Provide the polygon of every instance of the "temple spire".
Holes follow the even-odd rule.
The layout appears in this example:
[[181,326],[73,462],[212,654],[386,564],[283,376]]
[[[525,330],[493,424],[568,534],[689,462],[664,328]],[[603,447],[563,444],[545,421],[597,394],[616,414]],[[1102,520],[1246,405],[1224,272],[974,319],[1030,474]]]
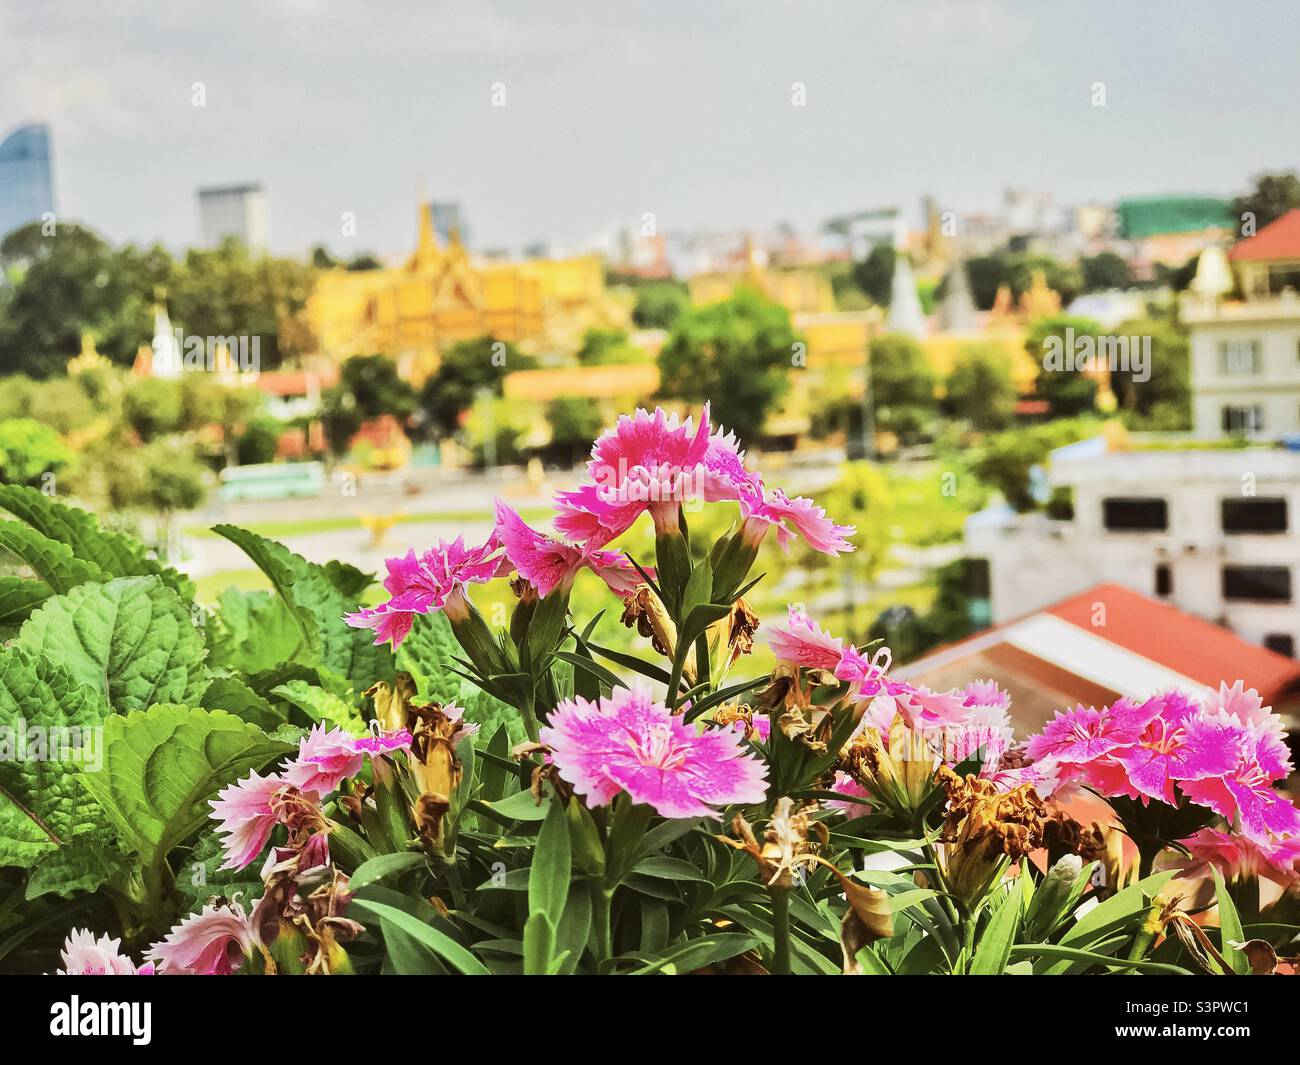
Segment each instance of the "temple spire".
[[918,294],[909,256],[903,251],[896,254],[892,281],[890,305],[886,326],[888,332],[905,334],[918,339],[923,337],[925,330],[924,317]]

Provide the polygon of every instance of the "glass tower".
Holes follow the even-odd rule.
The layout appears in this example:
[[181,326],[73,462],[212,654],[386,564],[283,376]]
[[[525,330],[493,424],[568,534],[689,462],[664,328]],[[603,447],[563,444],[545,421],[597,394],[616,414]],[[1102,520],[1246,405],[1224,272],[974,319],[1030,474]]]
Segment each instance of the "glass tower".
[[34,124],[20,127],[0,142],[0,239],[26,223],[41,220],[42,215],[54,209],[49,127]]

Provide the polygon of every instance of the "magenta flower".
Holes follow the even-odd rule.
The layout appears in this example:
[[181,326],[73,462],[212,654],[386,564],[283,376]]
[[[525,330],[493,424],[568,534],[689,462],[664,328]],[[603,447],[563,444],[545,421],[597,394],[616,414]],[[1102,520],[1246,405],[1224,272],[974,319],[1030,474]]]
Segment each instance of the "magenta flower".
[[1009,710],[1011,700],[1008,692],[1000,688],[994,680],[977,680],[970,683],[962,690],[963,700],[963,705],[967,707],[997,707],[1005,710]]
[[769,528],[776,527],[778,545],[786,551],[796,536],[801,536],[814,550],[832,556],[855,549],[846,538],[856,532],[855,527],[838,525],[826,516],[825,509],[805,497],[790,498],[780,489],[764,490],[760,485],[758,498],[743,496],[740,501],[743,519],[742,536],[754,546],[762,540]]
[[506,557],[523,578],[529,582],[543,599],[557,589],[567,593],[579,569],[589,568],[603,580],[615,594],[625,598],[633,593],[643,579],[622,552],[596,549],[586,544],[569,543],[549,536],[530,527],[511,507],[497,499],[495,534],[505,549]]
[[391,598],[375,607],[345,615],[346,622],[353,627],[373,629],[376,634],[375,644],[391,641],[395,649],[411,630],[414,615],[441,610],[454,620],[468,616],[469,604],[465,591],[467,583],[489,581],[500,574],[504,558],[498,554],[500,546],[494,535],[482,546],[467,548],[461,536],[450,542],[440,540],[438,545],[417,558],[413,549],[405,556],[387,560],[388,576],[383,583]]
[[277,821],[273,801],[277,792],[288,785],[280,775],[264,777],[251,770],[247,779],[230,785],[218,793],[218,798],[210,801],[211,817],[218,822],[217,832],[225,837],[221,843],[227,858],[221,868],[241,869],[250,864],[264,848]]
[[591,702],[579,697],[559,702],[540,732],[541,741],[551,748],[553,761],[566,781],[593,806],[608,805],[619,791],[625,791],[633,802],[648,804],[664,817],[679,818],[715,815],[714,806],[761,802],[765,795],[766,765],[748,754],[739,735],[727,727],[701,733],[652,698],[647,689],[617,689],[610,697]]
[[1296,866],[1300,858],[1300,838],[1281,840],[1262,845],[1241,834],[1206,827],[1180,843],[1188,852],[1189,858],[1178,865],[1185,875],[1196,875],[1211,866],[1217,867],[1227,881],[1267,878],[1285,889],[1300,881],[1300,869]]
[[1051,759],[1061,765],[1084,766],[1138,740],[1146,726],[1159,714],[1160,705],[1151,701],[1139,705],[1122,698],[1101,710],[1080,705],[1069,711],[1059,711],[1040,733],[1030,738],[1026,751],[1032,760]]
[[330,728],[318,723],[301,741],[298,756],[282,769],[282,780],[302,791],[325,795],[336,790],[343,780],[356,776],[362,769],[364,756],[381,757],[395,750],[408,749],[411,743],[410,733],[403,729],[391,733],[354,737],[338,727]]
[[842,640],[833,637],[824,630],[801,609],[793,605],[788,607],[786,628],[773,628],[769,643],[778,660],[802,667],[835,671],[845,652]]
[[121,939],[104,936],[98,938],[88,929],[73,929],[67,937],[60,954],[64,968],[56,971],[58,975],[84,976],[89,975],[154,975],[154,965],[148,962],[138,967],[120,951]]
[[657,407],[653,414],[639,408],[631,415],[620,416],[615,427],[596,440],[587,469],[595,483],[556,496],[561,512],[555,524],[568,538],[590,542],[597,548],[622,534],[644,513],[649,511],[659,532],[676,529],[681,503],[689,499],[702,499],[711,476],[703,464],[710,447],[708,407],[706,403],[697,427],[689,417],[684,423]]
[[1144,796],[1175,806],[1179,803],[1174,790],[1174,782],[1185,783],[1227,773],[1237,761],[1239,728],[1225,721],[1201,716],[1198,706],[1177,691],[1148,699],[1160,707],[1158,715],[1149,721],[1133,744],[1115,749],[1111,757],[1124,768],[1129,786]]
[[1256,689],[1245,689],[1243,680],[1238,680],[1230,687],[1222,681],[1218,691],[1207,698],[1204,711],[1209,714],[1225,714],[1245,725],[1253,726],[1257,731],[1269,732],[1280,737],[1284,734],[1284,725],[1280,716],[1264,705]]
[[207,905],[199,914],[192,914],[177,924],[163,940],[151,946],[147,956],[158,963],[159,971],[165,975],[232,975],[252,953],[256,939],[251,923],[240,905],[233,901],[223,905]]
[[[1235,726],[1239,729],[1236,764],[1220,777],[1183,782],[1180,786],[1183,792],[1193,801],[1206,806],[1236,825],[1251,840],[1262,845],[1268,845],[1272,836],[1300,836],[1300,811],[1272,787],[1272,783],[1285,778],[1291,772],[1289,753],[1283,741],[1271,732],[1257,732],[1248,727]],[[1216,721],[1232,720],[1216,715]]]
[[854,801],[856,800],[870,800],[870,792],[847,772],[836,770],[830,790],[837,794],[846,796],[845,800],[827,800],[825,805],[842,813],[850,819],[867,815],[872,811],[870,801]]

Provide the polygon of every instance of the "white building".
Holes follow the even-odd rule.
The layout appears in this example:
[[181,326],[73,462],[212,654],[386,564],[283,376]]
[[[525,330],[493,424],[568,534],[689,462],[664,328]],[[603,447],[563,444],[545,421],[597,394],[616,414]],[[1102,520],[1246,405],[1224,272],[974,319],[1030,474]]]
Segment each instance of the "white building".
[[1019,516],[1008,509],[983,511],[967,520],[966,555],[987,562],[989,609],[994,625],[1016,619],[1101,582],[1111,582],[1166,600],[1187,613],[1221,624],[1250,641],[1294,657],[1300,647],[1300,532],[1300,452],[1276,449],[1109,451],[1101,437],[1054,451],[1050,459],[1049,484],[1073,490],[1073,518],[1057,521],[1040,512]]
[[229,237],[239,238],[249,249],[264,250],[268,244],[269,232],[267,204],[263,188],[255,183],[231,186],[202,188],[198,189],[198,199],[202,242],[205,246],[214,247]]
[[1182,301],[1180,314],[1190,333],[1194,428],[1197,436],[1206,439],[1235,433],[1261,439],[1275,439],[1300,432],[1300,272],[1300,210],[1294,210],[1233,247],[1227,254],[1244,301],[1223,299],[1235,279],[1221,268],[1222,252],[1205,252],[1194,288]]

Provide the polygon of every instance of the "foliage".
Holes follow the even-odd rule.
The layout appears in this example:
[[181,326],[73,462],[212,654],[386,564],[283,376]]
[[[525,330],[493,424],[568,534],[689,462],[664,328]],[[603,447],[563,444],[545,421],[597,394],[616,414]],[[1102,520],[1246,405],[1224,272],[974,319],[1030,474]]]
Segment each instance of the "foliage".
[[374,419],[386,414],[404,422],[417,408],[417,400],[414,390],[409,383],[400,376],[394,362],[383,354],[352,356],[344,362],[341,370],[339,387],[352,397],[356,409],[364,419]]
[[1038,502],[1034,497],[1031,484],[1031,471],[1045,462],[1051,451],[1084,438],[1097,430],[1097,423],[1083,419],[1051,421],[1042,425],[1013,429],[986,438],[976,450],[971,463],[972,470],[981,481],[1000,492],[1008,503],[1018,511],[1034,510]]
[[993,307],[999,289],[1005,286],[1017,300],[1031,288],[1034,273],[1041,272],[1048,287],[1061,294],[1062,304],[1068,304],[1083,291],[1084,282],[1080,268],[1072,264],[1063,263],[1047,255],[1024,252],[996,252],[988,255],[973,257],[966,262],[972,297],[978,309],[985,310]]
[[636,363],[645,361],[645,353],[630,341],[626,332],[619,329],[601,329],[593,328],[586,332],[581,346],[576,354],[576,358],[581,365],[588,366]]
[[531,357],[523,355],[511,344],[487,336],[454,344],[443,353],[438,370],[427,380],[420,394],[420,405],[434,430],[442,436],[452,436],[459,430],[463,417],[483,391],[499,398],[503,393],[503,383],[505,375],[516,370],[529,369],[533,364]]
[[1264,172],[1256,176],[1249,191],[1233,200],[1232,211],[1240,225],[1245,225],[1245,215],[1253,216],[1256,231],[1276,220],[1289,211],[1300,208],[1300,176],[1292,170],[1273,173]]
[[975,429],[986,430],[1004,429],[1012,422],[1018,397],[1007,356],[997,345],[972,343],[963,346],[946,383],[945,410],[951,416],[967,420]]
[[1080,269],[1082,277],[1082,291],[1091,292],[1113,290],[1124,290],[1133,286],[1135,279],[1131,268],[1123,257],[1112,251],[1104,251],[1092,256],[1085,256],[1080,261]]
[[853,266],[853,278],[858,288],[875,304],[882,307],[889,307],[892,291],[892,280],[895,267],[896,252],[891,243],[879,243],[874,245],[866,258]]
[[1098,387],[1095,378],[1071,366],[1053,366],[1048,358],[1049,344],[1053,344],[1065,359],[1074,359],[1080,338],[1090,338],[1094,343],[1101,334],[1101,327],[1096,321],[1079,316],[1055,315],[1037,319],[1029,324],[1025,340],[1025,349],[1039,367],[1036,389],[1040,397],[1048,400],[1053,416],[1071,417],[1094,409]]
[[1139,341],[1149,337],[1150,349],[1149,380],[1138,382],[1132,372],[1111,371],[1111,386],[1122,410],[1135,428],[1148,427],[1165,431],[1189,430],[1192,426],[1190,348],[1186,331],[1168,319],[1143,318],[1123,322],[1116,330],[1117,334]]
[[872,339],[870,346],[870,384],[878,429],[903,436],[920,433],[929,425],[937,411],[934,374],[919,343],[911,337],[900,334],[889,334]]
[[636,289],[636,300],[632,314],[633,321],[640,329],[673,329],[681,313],[689,306],[689,299],[685,284],[671,280],[656,280],[639,284]]
[[582,397],[560,397],[547,405],[545,419],[551,429],[551,441],[549,451],[551,458],[566,465],[572,465],[585,458],[590,448],[590,443],[602,428],[603,420],[599,409],[593,401]]
[[37,486],[45,474],[56,472],[72,460],[73,454],[52,428],[32,419],[20,418],[0,422],[0,483]]
[[681,315],[658,357],[662,394],[692,401],[712,400],[714,417],[727,425],[747,443],[759,439],[766,416],[787,390],[797,339],[787,310],[750,289],[742,287],[728,300],[701,307],[692,307]]

